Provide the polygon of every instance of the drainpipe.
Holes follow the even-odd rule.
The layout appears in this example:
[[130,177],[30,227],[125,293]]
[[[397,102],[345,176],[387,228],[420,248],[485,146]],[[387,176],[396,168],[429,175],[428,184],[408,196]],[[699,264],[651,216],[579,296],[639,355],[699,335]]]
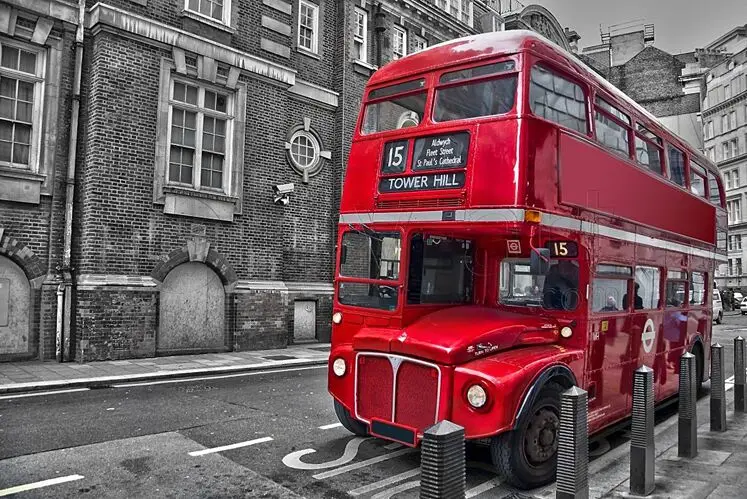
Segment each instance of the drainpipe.
[[376,4],[375,17],[376,48],[376,63],[379,68],[382,66],[382,52],[384,37],[384,33],[386,29],[385,20],[385,14],[380,3]]
[[75,61],[73,85],[71,120],[66,182],[64,242],[62,268],[63,282],[61,286],[63,289],[62,304],[60,304],[60,289],[58,294],[57,324],[62,324],[57,333],[57,361],[71,361],[72,299],[73,277],[71,263],[71,255],[73,223],[73,206],[75,186],[76,157],[78,142],[78,135],[83,52],[85,12],[85,0],[78,0],[79,12],[75,43]]

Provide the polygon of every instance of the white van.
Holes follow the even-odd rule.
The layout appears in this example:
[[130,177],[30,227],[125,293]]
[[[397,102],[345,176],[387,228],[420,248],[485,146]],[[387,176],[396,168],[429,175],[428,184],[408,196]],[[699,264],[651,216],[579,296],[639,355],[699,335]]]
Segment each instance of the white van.
[[723,308],[720,293],[717,289],[713,289],[713,301],[712,299],[713,318],[716,324],[721,324],[723,317]]

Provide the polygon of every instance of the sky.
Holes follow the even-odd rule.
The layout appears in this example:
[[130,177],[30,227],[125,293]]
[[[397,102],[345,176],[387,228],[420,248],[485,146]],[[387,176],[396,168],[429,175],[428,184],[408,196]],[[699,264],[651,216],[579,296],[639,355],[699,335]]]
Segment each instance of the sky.
[[563,27],[568,27],[577,31],[581,37],[579,48],[601,43],[599,25],[607,26],[635,21],[655,25],[655,47],[674,54],[692,51],[696,48],[702,48],[735,27],[747,24],[747,0],[551,0],[520,0],[524,5],[539,4],[551,11]]

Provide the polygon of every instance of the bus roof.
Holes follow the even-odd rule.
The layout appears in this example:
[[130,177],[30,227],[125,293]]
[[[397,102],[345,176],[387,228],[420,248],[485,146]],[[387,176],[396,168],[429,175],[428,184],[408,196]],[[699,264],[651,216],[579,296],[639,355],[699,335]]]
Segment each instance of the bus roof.
[[534,31],[526,30],[508,30],[474,35],[444,42],[398,60],[390,62],[374,73],[369,81],[369,86],[376,86],[450,66],[477,61],[494,57],[498,55],[512,54],[528,50],[562,65],[567,70],[593,83],[629,106],[633,110],[659,128],[659,132],[675,138],[669,141],[686,150],[699,159],[699,163],[718,176],[718,169],[699,151],[671,130],[667,128],[650,112],[593,70],[581,60],[575,57],[553,42]]

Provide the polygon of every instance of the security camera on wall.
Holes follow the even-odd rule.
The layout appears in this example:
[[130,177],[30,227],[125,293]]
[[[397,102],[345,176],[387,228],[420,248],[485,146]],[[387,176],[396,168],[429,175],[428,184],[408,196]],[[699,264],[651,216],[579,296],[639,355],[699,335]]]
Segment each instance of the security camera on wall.
[[294,183],[289,183],[287,184],[279,184],[273,186],[273,190],[275,194],[274,199],[274,204],[281,204],[285,206],[289,204],[289,194],[294,192]]

